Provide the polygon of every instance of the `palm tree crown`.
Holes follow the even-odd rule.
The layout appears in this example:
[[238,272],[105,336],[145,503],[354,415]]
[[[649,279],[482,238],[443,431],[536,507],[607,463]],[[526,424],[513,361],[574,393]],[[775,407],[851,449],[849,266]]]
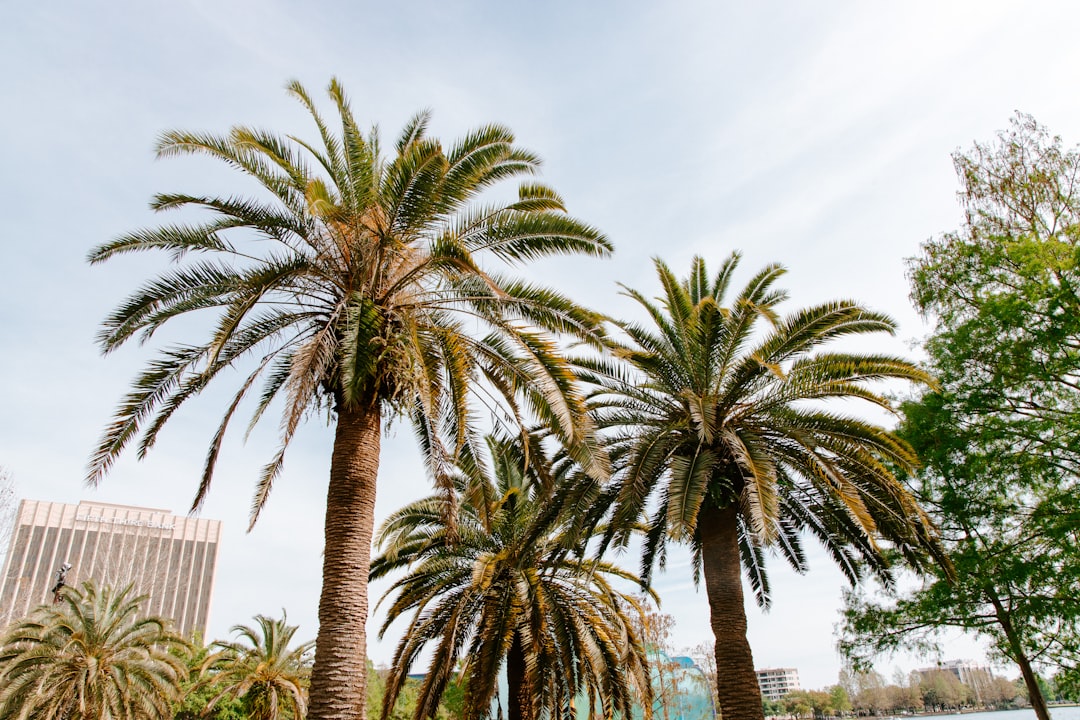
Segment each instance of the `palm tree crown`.
[[282,718],[303,719],[306,712],[306,698],[305,683],[309,674],[308,657],[314,646],[314,641],[302,643],[290,649],[289,645],[298,627],[288,625],[284,614],[280,620],[261,615],[254,616],[259,628],[242,625],[233,625],[232,632],[239,635],[240,642],[218,641],[212,645],[218,651],[206,658],[202,670],[203,678],[220,691],[209,700],[207,707],[212,708],[222,699],[229,696],[244,699],[252,720],[278,720]]
[[60,603],[39,608],[32,616],[10,628],[0,642],[0,717],[12,720],[142,720],[171,718],[171,707],[186,672],[183,655],[188,645],[169,629],[169,621],[156,617],[138,617],[140,604],[146,597],[132,597],[130,587],[119,591],[98,587],[90,580],[79,588],[67,587]]
[[495,695],[500,671],[505,665],[509,687],[509,717],[513,720],[563,716],[580,691],[589,699],[589,716],[612,717],[615,711],[628,718],[635,703],[651,708],[647,663],[643,646],[630,617],[641,610],[636,599],[612,585],[635,577],[608,563],[583,560],[579,554],[584,550],[572,513],[585,498],[596,493],[597,485],[574,472],[572,463],[551,464],[533,435],[527,452],[520,440],[488,439],[494,475],[475,465],[476,475],[460,484],[462,497],[459,522],[451,534],[439,495],[418,501],[394,513],[381,528],[377,539],[383,552],[372,564],[373,579],[407,567],[383,598],[394,597],[381,632],[385,632],[396,618],[410,612],[414,614],[396,652],[383,706],[386,718],[408,672],[424,647],[433,642],[436,649],[422,688],[416,718],[434,717],[442,691],[457,667],[465,683],[465,716],[487,717]]
[[652,324],[618,323],[628,339],[614,349],[618,360],[589,361],[598,389],[593,399],[603,426],[609,428],[617,461],[609,542],[625,543],[639,518],[648,517],[642,570],[646,578],[670,539],[689,543],[694,555],[695,581],[704,570],[714,629],[722,711],[725,718],[761,718],[761,706],[746,631],[739,568],[744,567],[760,604],[769,604],[769,585],[764,566],[765,548],[774,548],[799,572],[806,570],[801,538],[806,532],[820,540],[853,583],[858,579],[862,562],[887,581],[889,568],[876,538],[884,538],[918,566],[928,549],[940,555],[931,523],[890,468],[909,468],[915,460],[907,445],[877,424],[836,412],[828,399],[861,399],[887,409],[890,403],[867,383],[893,379],[927,383],[929,377],[905,360],[884,355],[827,351],[821,346],[845,336],[894,331],[892,320],[849,301],[830,302],[781,317],[776,310],[787,294],[772,287],[784,270],[775,264],[764,268],[725,306],[739,257],[733,254],[712,277],[701,258],[694,259],[689,277],[680,281],[661,260],[655,263],[664,292],[659,305],[635,290],[625,290],[646,312]]
[[[300,84],[288,87],[310,112],[321,135],[322,147],[240,126],[225,137],[176,131],[164,133],[158,144],[158,157],[200,153],[226,162],[259,182],[272,201],[174,193],[157,195],[151,207],[160,212],[192,206],[210,212],[211,219],[201,224],[179,224],[132,232],[97,248],[88,256],[93,264],[129,252],[165,250],[175,262],[192,261],[142,287],[109,316],[98,339],[107,353],[136,336],[146,341],[169,320],[197,311],[218,310],[217,324],[205,343],[170,347],[139,377],[108,428],[89,468],[88,481],[98,482],[122,449],[141,432],[140,457],[153,445],[160,430],[180,404],[203,389],[220,372],[252,357],[255,366],[236,394],[212,440],[194,509],[205,497],[228,421],[258,378],[266,378],[252,424],[281,393],[285,397],[282,449],[265,469],[251,508],[254,522],[282,465],[285,448],[307,410],[363,406],[374,402],[414,419],[435,470],[446,459],[437,430],[447,429],[458,443],[466,441],[467,389],[475,371],[487,372],[500,388],[522,392],[538,414],[570,439],[579,435],[567,378],[548,338],[527,325],[598,340],[598,318],[551,290],[484,271],[483,255],[515,264],[551,254],[579,253],[606,255],[611,245],[598,231],[566,215],[561,197],[539,183],[522,183],[516,203],[484,205],[473,203],[483,190],[503,179],[537,172],[539,158],[515,146],[509,129],[492,124],[473,131],[446,151],[426,134],[430,113],[418,113],[401,132],[393,161],[384,159],[376,131],[364,137],[336,80],[328,89],[340,113],[341,133],[335,137]],[[484,322],[491,334],[476,340],[464,320]]]
[[451,496],[449,469],[464,445],[479,441],[477,408],[509,397],[503,413],[522,422],[529,414],[549,424],[582,463],[601,476],[608,470],[592,442],[584,404],[552,333],[567,333],[594,344],[600,341],[600,320],[554,291],[493,272],[492,261],[517,264],[558,253],[609,254],[610,244],[597,230],[567,215],[557,192],[536,182],[522,182],[514,202],[484,202],[483,192],[501,181],[537,172],[538,157],[514,145],[511,131],[498,125],[481,126],[447,148],[427,136],[428,113],[419,113],[406,126],[387,159],[375,130],[366,135],[358,127],[342,88],[335,79],[328,88],[340,121],[336,132],[324,121],[305,89],[295,82],[288,89],[311,114],[319,135],[318,144],[238,126],[225,136],[174,131],[160,137],[158,156],[209,155],[255,180],[263,193],[257,198],[176,193],[156,195],[154,210],[195,209],[209,214],[202,222],[171,224],[127,234],[92,251],[94,264],[125,253],[164,249],[177,267],[140,288],[106,319],[99,341],[107,353],[136,337],[146,341],[171,319],[210,312],[215,324],[204,341],[167,347],[136,380],[106,430],[89,466],[88,482],[97,483],[123,449],[138,437],[138,455],[146,454],[175,410],[226,370],[242,370],[240,383],[211,441],[193,507],[204,500],[227,427],[244,398],[261,383],[251,425],[278,399],[283,406],[281,447],[262,472],[252,503],[251,522],[256,520],[283,465],[286,448],[307,412],[329,410],[336,428],[327,501],[323,588],[309,715],[314,720],[357,718],[364,715],[366,588],[383,416],[411,419],[432,477]]

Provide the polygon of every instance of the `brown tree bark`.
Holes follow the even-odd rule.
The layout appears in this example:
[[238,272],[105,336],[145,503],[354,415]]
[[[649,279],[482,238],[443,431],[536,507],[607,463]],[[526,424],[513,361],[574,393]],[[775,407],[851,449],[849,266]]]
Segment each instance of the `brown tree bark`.
[[1051,720],[1049,710],[1028,657],[1021,644],[1019,636],[1012,622],[1012,617],[997,594],[990,588],[985,588],[984,592],[995,609],[995,614],[1008,642],[1013,655],[1013,659],[1021,670],[1022,675],[1032,708],[1035,712],[1038,720]]
[[507,656],[508,714],[509,720],[532,720],[532,712],[533,702],[526,674],[526,657],[520,633],[515,631]]
[[710,608],[710,620],[715,639],[716,674],[720,716],[725,720],[764,720],[761,698],[751,650],[746,636],[747,626],[741,576],[741,561],[738,543],[738,506],[734,503],[723,509],[717,509],[707,501],[698,515],[697,529],[702,551],[702,567]]
[[381,414],[376,406],[354,409],[339,407],[327,498],[322,588],[319,607],[319,624],[311,682],[307,720],[364,720],[366,708],[366,623],[368,619],[368,584],[380,448]]

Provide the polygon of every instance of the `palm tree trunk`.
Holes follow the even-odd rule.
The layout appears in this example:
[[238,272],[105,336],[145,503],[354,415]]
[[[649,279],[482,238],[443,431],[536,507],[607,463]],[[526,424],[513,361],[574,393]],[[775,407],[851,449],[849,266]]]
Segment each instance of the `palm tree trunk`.
[[526,679],[526,660],[521,634],[515,630],[507,656],[507,675],[509,720],[531,720],[532,701]]
[[702,551],[702,566],[710,608],[710,620],[715,639],[716,674],[720,716],[725,720],[763,720],[763,708],[751,651],[746,635],[747,627],[741,577],[741,561],[738,543],[738,506],[734,503],[723,509],[716,509],[707,500],[699,513],[697,529]]
[[344,408],[339,404],[327,500],[322,589],[319,608],[319,624],[311,682],[308,720],[364,720],[366,708],[366,623],[368,619],[368,581],[380,447],[381,416],[377,405],[364,408]]

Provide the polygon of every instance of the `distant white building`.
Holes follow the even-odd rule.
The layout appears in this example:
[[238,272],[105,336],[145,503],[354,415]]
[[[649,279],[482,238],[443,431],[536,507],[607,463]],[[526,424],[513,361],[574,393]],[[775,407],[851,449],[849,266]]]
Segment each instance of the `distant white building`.
[[987,684],[994,677],[989,667],[975,663],[969,660],[952,660],[940,663],[936,666],[918,669],[914,671],[921,679],[935,672],[943,671],[952,674],[962,683],[977,691]]
[[767,699],[773,701],[780,699],[789,692],[801,689],[797,668],[769,668],[755,670],[762,696]]
[[968,686],[975,695],[975,701],[980,702],[983,695],[983,690],[989,687],[990,682],[994,681],[994,675],[987,666],[974,663],[969,660],[951,660],[944,663],[940,663],[932,667],[922,667],[914,671],[920,682],[930,679],[934,673],[947,673]]

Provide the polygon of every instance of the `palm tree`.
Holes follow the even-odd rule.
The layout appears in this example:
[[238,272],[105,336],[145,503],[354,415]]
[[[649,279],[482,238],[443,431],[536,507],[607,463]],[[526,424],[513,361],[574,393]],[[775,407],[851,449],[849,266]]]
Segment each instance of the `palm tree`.
[[284,614],[280,620],[256,614],[257,629],[243,625],[236,625],[230,630],[240,636],[241,642],[216,641],[212,646],[219,650],[205,659],[201,673],[207,683],[212,685],[218,690],[207,702],[207,709],[212,708],[224,698],[235,697],[243,700],[251,720],[277,720],[281,718],[304,719],[306,711],[306,683],[309,675],[308,656],[314,645],[314,641],[303,642],[290,650],[289,645],[298,627],[288,625]]
[[212,653],[212,648],[202,644],[201,637],[197,636],[193,638],[191,651],[185,659],[187,679],[181,683],[179,691],[179,700],[174,709],[172,720],[235,720],[245,714],[242,700],[235,697],[218,699],[212,708],[208,706],[209,700],[216,696],[220,690],[202,672],[207,659]]
[[188,645],[170,630],[169,621],[158,617],[139,617],[139,606],[146,596],[132,597],[130,587],[118,591],[98,587],[90,580],[78,588],[66,588],[60,603],[39,607],[31,616],[11,627],[0,641],[0,717],[12,720],[142,720],[171,718],[171,705],[186,674],[184,656]]
[[311,720],[363,718],[368,605],[367,582],[383,418],[404,417],[412,422],[432,478],[448,494],[453,488],[447,471],[464,445],[478,441],[478,408],[508,396],[502,412],[521,421],[530,414],[551,427],[594,474],[604,475],[606,456],[594,451],[584,404],[552,333],[567,333],[596,344],[602,326],[596,316],[549,289],[495,274],[492,261],[516,264],[559,253],[609,254],[610,244],[597,230],[566,215],[560,195],[542,184],[523,181],[514,202],[479,202],[484,191],[502,180],[536,173],[540,160],[514,145],[509,129],[491,124],[472,131],[446,149],[426,135],[429,115],[421,112],[406,125],[389,159],[383,156],[376,130],[364,137],[341,87],[335,79],[328,87],[340,120],[340,132],[330,130],[301,84],[288,86],[311,115],[320,135],[318,144],[238,126],[225,136],[171,131],[159,139],[158,156],[208,155],[251,177],[263,190],[259,198],[161,193],[151,205],[157,211],[192,208],[210,213],[204,222],[168,224],[127,234],[90,252],[96,264],[125,253],[164,249],[177,267],[141,287],[107,318],[99,338],[104,352],[110,353],[136,336],[145,341],[170,320],[210,312],[217,322],[203,342],[166,347],[135,380],[93,455],[86,480],[96,485],[125,447],[138,437],[138,456],[146,454],[175,410],[226,370],[239,370],[243,379],[211,440],[193,509],[205,499],[226,429],[242,401],[263,380],[251,425],[277,400],[283,401],[281,447],[261,473],[249,519],[254,524],[282,467],[285,452],[302,418],[311,412],[328,411],[335,428],[326,511],[323,578],[309,712]]
[[468,481],[462,480],[459,523],[448,528],[441,495],[414,502],[391,515],[377,533],[380,554],[372,563],[372,579],[407,567],[407,572],[390,587],[383,599],[394,597],[379,636],[401,615],[413,614],[395,655],[384,698],[383,717],[388,717],[410,670],[425,647],[434,643],[434,654],[421,687],[415,718],[434,718],[442,692],[456,670],[465,683],[463,716],[473,718],[488,717],[503,666],[506,671],[510,720],[565,716],[579,692],[589,699],[589,717],[630,717],[633,704],[652,707],[646,653],[631,617],[642,610],[638,601],[612,585],[636,577],[608,563],[581,559],[584,544],[574,513],[581,503],[596,495],[599,486],[578,474],[569,462],[549,463],[534,434],[529,441],[488,438],[494,474],[473,463]]
[[746,626],[740,567],[744,568],[761,606],[769,604],[769,586],[764,564],[766,548],[773,548],[801,573],[806,569],[801,540],[804,532],[819,539],[853,584],[860,578],[861,562],[887,582],[890,575],[879,537],[920,567],[927,549],[943,560],[931,523],[891,468],[909,468],[916,461],[907,445],[879,425],[836,412],[830,399],[860,399],[887,409],[890,403],[870,385],[879,380],[929,381],[929,377],[905,360],[879,354],[827,351],[821,346],[843,337],[894,331],[892,320],[849,301],[828,302],[780,317],[776,310],[787,294],[772,287],[784,269],[772,264],[758,272],[728,306],[723,305],[740,257],[736,253],[710,278],[702,258],[694,258],[689,276],[680,282],[660,259],[655,262],[664,293],[659,304],[628,288],[625,292],[645,309],[651,323],[618,322],[627,339],[615,349],[617,359],[591,360],[598,420],[611,434],[617,474],[611,491],[612,521],[604,543],[625,544],[642,517],[647,527],[643,548],[643,577],[664,557],[668,540],[688,543],[693,553],[696,582],[703,571],[710,607],[721,714],[727,720],[761,719],[762,708]]

